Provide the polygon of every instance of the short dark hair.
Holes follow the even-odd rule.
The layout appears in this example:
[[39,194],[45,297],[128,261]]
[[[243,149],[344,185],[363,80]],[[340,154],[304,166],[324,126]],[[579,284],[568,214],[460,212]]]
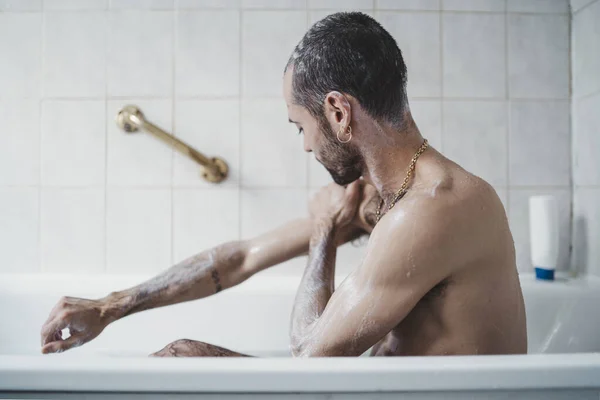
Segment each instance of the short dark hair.
[[366,14],[358,12],[340,12],[328,16],[313,25],[296,47],[286,66],[286,72],[290,65],[294,67],[292,80],[294,101],[307,109],[316,118],[322,121],[324,117],[323,108],[326,95],[332,91],[337,91],[353,96],[370,116],[398,127],[403,125],[403,115],[408,105],[406,90],[407,71],[401,51],[393,37],[375,20]]

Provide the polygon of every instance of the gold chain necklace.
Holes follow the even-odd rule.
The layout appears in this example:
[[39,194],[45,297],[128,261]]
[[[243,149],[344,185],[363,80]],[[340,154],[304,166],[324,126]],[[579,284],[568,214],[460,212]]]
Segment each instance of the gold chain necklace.
[[[425,139],[423,143],[414,156],[413,156],[403,183],[400,189],[396,193],[396,194],[388,207],[386,212],[388,212],[399,200],[403,198],[406,193],[408,189],[408,184],[411,177],[415,169],[416,162],[421,155],[429,146],[427,139]],[[382,216],[381,209],[384,203],[383,197],[382,198],[377,209],[376,214],[376,223],[378,223]]]

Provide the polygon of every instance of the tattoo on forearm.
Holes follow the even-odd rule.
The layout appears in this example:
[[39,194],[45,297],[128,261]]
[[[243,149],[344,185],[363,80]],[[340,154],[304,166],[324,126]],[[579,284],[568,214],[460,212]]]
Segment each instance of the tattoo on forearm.
[[221,286],[219,274],[216,268],[212,270],[211,275],[213,281],[215,285],[216,293],[220,292],[222,290],[222,286]]
[[[209,296],[223,290],[225,285],[230,283],[230,274],[238,269],[244,259],[244,251],[238,242],[231,242],[188,258],[161,274],[133,288],[117,293],[113,296],[113,301],[120,310],[119,318],[141,311],[153,308]],[[225,274],[226,279],[222,279],[221,274]]]

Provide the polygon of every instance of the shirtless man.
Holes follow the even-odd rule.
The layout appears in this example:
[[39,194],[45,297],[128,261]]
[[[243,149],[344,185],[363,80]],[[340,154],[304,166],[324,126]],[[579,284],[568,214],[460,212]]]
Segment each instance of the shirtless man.
[[[297,252],[287,250],[285,241],[271,247],[281,252],[259,254],[263,265],[273,264],[308,247],[310,257],[294,303],[290,336],[292,356],[359,356],[371,347],[373,356],[408,355],[511,354],[526,352],[527,343],[524,305],[515,262],[514,245],[503,206],[492,187],[427,145],[411,116],[406,93],[406,67],[395,41],[375,20],[361,13],[340,13],[327,17],[313,26],[297,46],[284,72],[284,90],[289,119],[304,135],[304,146],[327,168],[337,184],[346,186],[331,186],[321,193],[309,224],[301,225],[297,239],[288,242]],[[207,272],[216,255],[205,255],[161,277],[156,283],[112,295],[101,301],[66,299],[56,307],[42,332],[43,352],[60,351],[94,338],[111,321],[136,311],[201,297],[211,283],[218,289],[236,284],[255,271],[240,267],[237,274],[199,273],[200,268]],[[360,226],[371,234],[363,262],[334,290],[336,245],[361,232],[353,228],[365,221],[365,209],[374,202],[365,195],[372,185],[382,200],[375,199],[375,228]],[[206,343],[180,339],[154,355],[177,356],[241,355]],[[225,265],[244,265],[248,260],[224,247]],[[61,340],[58,329],[69,325],[76,339]]]

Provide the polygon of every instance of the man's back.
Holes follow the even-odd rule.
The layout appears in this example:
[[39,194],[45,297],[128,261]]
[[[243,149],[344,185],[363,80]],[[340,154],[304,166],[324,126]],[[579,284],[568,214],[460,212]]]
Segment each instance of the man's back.
[[[445,271],[441,280],[421,298],[406,317],[383,339],[374,347],[372,355],[424,355],[525,353],[527,347],[525,309],[515,262],[514,245],[503,206],[493,188],[484,181],[472,175],[437,152],[432,150],[419,161],[419,181],[386,217],[400,220],[412,215],[410,226],[399,224],[395,229],[414,229],[421,219],[428,221],[427,231],[434,243],[439,235],[449,235],[451,240],[444,240],[445,248],[430,248],[431,253],[444,254],[435,267]],[[418,279],[418,274],[427,274],[432,271],[419,271],[417,265],[410,269],[399,280]],[[411,246],[411,243],[390,243],[390,246]],[[432,214],[438,217],[431,222]]]

